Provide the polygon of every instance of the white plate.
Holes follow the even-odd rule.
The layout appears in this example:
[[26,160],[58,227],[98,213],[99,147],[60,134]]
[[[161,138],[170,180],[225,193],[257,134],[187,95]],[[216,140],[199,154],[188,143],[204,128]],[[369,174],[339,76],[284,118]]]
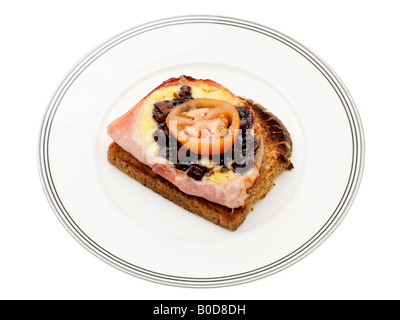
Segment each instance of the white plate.
[[[85,56],[66,77],[56,92],[44,117],[39,144],[39,167],[44,190],[54,211],[67,230],[88,250],[116,268],[145,279],[165,284],[193,287],[210,287],[232,285],[265,277],[289,266],[316,248],[337,226],[349,209],[360,183],[364,158],[364,145],[361,123],[352,99],[342,83],[330,68],[313,53],[289,37],[261,25],[232,18],[209,16],[187,16],[160,20],[136,27],[109,40]],[[106,126],[117,117],[123,114],[163,81],[183,74],[198,78],[209,78],[222,84],[236,94],[248,97],[262,104],[283,121],[291,134],[294,146],[292,160],[295,168],[279,176],[274,187],[264,200],[258,201],[242,226],[235,232],[228,231],[198,217],[171,203],[127,176],[108,163],[106,154],[110,139],[106,133]]]

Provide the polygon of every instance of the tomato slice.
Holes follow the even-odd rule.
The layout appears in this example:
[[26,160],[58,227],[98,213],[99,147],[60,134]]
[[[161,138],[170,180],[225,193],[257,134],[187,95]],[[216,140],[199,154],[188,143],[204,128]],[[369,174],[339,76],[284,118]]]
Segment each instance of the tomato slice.
[[202,98],[198,99],[190,99],[172,109],[167,116],[166,121],[169,130],[185,148],[198,154],[209,155],[220,154],[224,153],[231,148],[238,136],[240,125],[240,119],[237,109],[230,103],[215,99]]

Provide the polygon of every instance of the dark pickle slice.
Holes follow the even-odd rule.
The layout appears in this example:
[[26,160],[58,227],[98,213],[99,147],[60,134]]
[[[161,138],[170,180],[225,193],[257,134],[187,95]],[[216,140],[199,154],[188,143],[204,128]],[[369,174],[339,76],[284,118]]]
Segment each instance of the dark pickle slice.
[[156,109],[153,109],[153,116],[154,120],[158,123],[164,123],[166,119],[167,115],[163,114],[157,112]]
[[169,112],[173,107],[170,101],[162,101],[160,102],[156,102],[154,105],[154,107],[159,113],[168,114]]
[[187,175],[192,178],[198,181],[200,181],[206,173],[207,172],[207,168],[203,166],[196,164],[192,164],[187,172]]
[[159,123],[165,122],[167,116],[170,111],[173,107],[173,104],[169,101],[162,101],[154,104],[153,114],[153,118]]
[[192,97],[192,90],[190,86],[184,85],[180,88],[179,92],[179,96],[184,99],[191,99]]
[[241,164],[236,163],[236,162],[232,164],[232,168],[236,173],[243,174],[252,169],[254,165],[254,161],[245,161]]
[[240,129],[244,130],[249,129],[251,129],[253,126],[253,116],[252,114],[247,108],[243,107],[238,107],[236,108],[237,110],[239,115],[240,121]]

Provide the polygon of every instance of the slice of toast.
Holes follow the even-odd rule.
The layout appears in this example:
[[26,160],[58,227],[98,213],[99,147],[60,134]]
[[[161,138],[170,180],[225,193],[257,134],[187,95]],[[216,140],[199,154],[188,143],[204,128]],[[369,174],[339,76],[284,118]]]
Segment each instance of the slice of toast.
[[108,148],[108,161],[120,170],[150,189],[183,208],[208,220],[224,228],[234,231],[243,223],[248,213],[252,210],[252,206],[255,201],[265,197],[267,193],[274,185],[275,178],[282,172],[293,168],[290,158],[292,151],[292,141],[289,133],[280,120],[267,110],[260,105],[251,100],[242,98],[247,101],[254,111],[256,116],[256,120],[262,129],[262,136],[263,140],[264,154],[259,176],[247,191],[249,195],[243,206],[233,209],[214,203],[202,198],[186,194],[181,191],[174,185],[151,170],[151,168],[139,161],[113,141]]

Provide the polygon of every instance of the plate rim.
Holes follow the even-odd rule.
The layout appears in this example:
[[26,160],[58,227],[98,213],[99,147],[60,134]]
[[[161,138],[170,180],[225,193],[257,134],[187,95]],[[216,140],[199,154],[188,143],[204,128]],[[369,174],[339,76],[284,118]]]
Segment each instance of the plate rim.
[[[365,157],[365,142],[363,128],[359,113],[352,97],[342,81],[327,63],[307,47],[290,37],[273,29],[260,24],[238,18],[214,15],[183,15],[150,21],[136,26],[118,34],[105,41],[86,54],[74,65],[61,82],[54,93],[43,116],[38,142],[38,164],[39,174],[43,190],[52,209],[64,227],[80,244],[97,257],[116,268],[139,278],[162,284],[184,287],[217,287],[235,285],[245,283],[263,278],[285,269],[303,258],[322,244],[338,226],[348,212],[358,191],[363,176]],[[49,157],[49,137],[54,116],[63,97],[76,78],[94,61],[104,53],[120,43],[138,35],[156,29],[174,25],[189,24],[193,23],[214,24],[221,24],[233,27],[238,27],[263,34],[281,42],[302,55],[320,71],[336,92],[345,110],[351,131],[353,144],[353,158],[348,182],[342,197],[333,213],[321,228],[307,241],[291,253],[268,265],[244,272],[225,276],[211,277],[185,277],[155,272],[132,264],[117,257],[100,246],[80,229],[68,213],[57,193],[57,189],[51,177]]]

